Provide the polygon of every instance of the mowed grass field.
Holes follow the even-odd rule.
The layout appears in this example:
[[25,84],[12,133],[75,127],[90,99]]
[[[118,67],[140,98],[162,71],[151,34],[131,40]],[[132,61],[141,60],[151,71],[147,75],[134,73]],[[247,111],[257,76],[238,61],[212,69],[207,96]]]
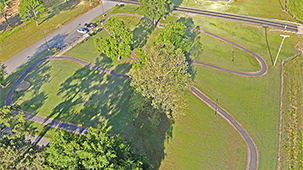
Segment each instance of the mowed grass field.
[[302,79],[303,75],[303,61],[302,55],[298,57],[287,62],[285,65],[283,75],[284,73],[284,88],[282,120],[282,130],[281,153],[281,169],[303,169],[303,123],[302,125],[303,117],[303,109],[302,105],[303,99],[302,93],[303,93]]
[[[195,15],[187,15],[173,12],[166,20],[160,22],[167,22],[182,17],[191,17],[194,24],[205,30],[223,37],[241,45],[261,55],[267,62],[269,69],[267,75],[260,77],[242,77],[222,72],[199,66],[195,66],[196,71],[195,86],[197,87],[214,101],[218,98],[218,103],[231,113],[236,120],[251,134],[257,145],[260,155],[260,160],[259,165],[260,169],[276,169],[278,152],[278,134],[279,112],[280,90],[280,63],[282,60],[293,56],[300,52],[294,47],[302,41],[302,36],[293,34],[285,41],[275,67],[271,65],[271,55],[274,60],[281,42],[280,32],[274,32],[258,26],[242,23],[214,18],[202,17]],[[255,67],[253,63],[247,64],[246,67]],[[212,56],[212,53],[208,53],[209,57],[219,57],[217,56]],[[240,56],[234,59],[236,60],[242,57]],[[221,45],[216,47],[220,49]],[[206,41],[212,42],[210,39]]]
[[[285,5],[283,0],[231,0],[231,2],[220,1],[216,2],[205,0],[196,0],[198,2],[196,3],[195,4],[195,0],[173,0],[171,1],[176,5],[195,8],[198,9],[202,9],[214,11],[235,13],[242,15],[259,17],[264,18],[283,19],[281,20],[295,21],[295,19],[291,17],[288,13],[284,11],[284,7]],[[296,1],[301,1],[299,0],[293,0]]]
[[[189,103],[190,107],[186,115],[181,117],[172,126],[164,117],[158,128],[151,126],[144,116],[137,117],[126,112],[127,108],[124,104],[131,93],[127,87],[127,83],[112,77],[104,77],[104,75],[82,67],[76,64],[63,61],[50,61],[39,67],[28,77],[27,81],[36,81],[38,86],[32,86],[32,94],[39,94],[42,100],[32,99],[40,102],[35,108],[26,108],[31,110],[42,109],[47,103],[48,95],[57,94],[58,100],[45,115],[65,121],[71,121],[76,124],[93,125],[101,121],[109,121],[114,133],[119,133],[124,137],[134,142],[134,146],[146,153],[149,159],[155,166],[165,169],[169,166],[197,168],[192,160],[201,160],[196,164],[214,169],[233,169],[238,168],[242,169],[246,168],[247,154],[246,147],[242,139],[228,123],[211,116],[215,113],[193,96],[189,97]],[[275,169],[278,152],[278,135],[280,84],[280,72],[279,64],[272,68],[269,49],[274,57],[282,39],[277,32],[268,31],[266,36],[264,28],[232,21],[194,16],[189,16],[175,12],[163,22],[175,21],[181,17],[192,17],[194,25],[240,44],[260,54],[267,62],[269,66],[269,71],[267,75],[262,77],[242,77],[198,66],[194,67],[196,72],[194,84],[214,101],[218,98],[218,104],[231,113],[234,118],[251,134],[257,145],[260,153],[260,169]],[[117,70],[128,71],[125,66],[120,67],[117,63],[111,63],[106,56],[99,55],[95,52],[95,58],[88,55],[93,49],[92,45],[86,46],[86,43],[94,44],[89,40],[70,51],[69,55],[73,56],[72,51],[78,49],[78,52],[74,52],[75,57],[87,59],[91,62]],[[219,63],[235,69],[243,69],[254,70],[258,68],[254,60],[246,60],[251,56],[244,54],[242,59],[240,53],[231,64],[223,62]],[[278,62],[297,53],[295,46],[302,37],[292,34],[290,38],[286,39],[279,58]],[[203,46],[209,57],[198,56],[199,61],[211,62],[210,57],[217,61],[223,60],[227,61],[232,58],[211,53],[211,47],[216,47],[216,44]],[[30,90],[18,95],[21,104],[34,97],[30,95],[25,97]],[[89,110],[95,113],[86,112],[86,107],[93,103],[99,103],[95,110]],[[226,45],[217,45],[218,50],[230,52],[230,47]],[[136,6],[118,9],[122,12],[136,10]],[[208,37],[202,44],[213,42],[222,43]],[[145,49],[156,36],[152,33],[147,42]],[[234,64],[237,60],[243,60],[247,64],[239,67],[242,63]],[[116,92],[117,89],[122,90],[121,93],[125,95],[122,100],[121,94]],[[135,128],[132,123],[132,117],[136,117]],[[87,52],[77,56],[81,50],[80,48]],[[219,141],[220,136],[214,134],[221,134],[225,138]],[[62,92],[58,93],[58,88],[60,84]],[[39,76],[42,82],[40,87],[38,81]],[[122,102],[121,106],[117,105],[116,101]],[[198,134],[200,128],[206,130]],[[220,152],[212,150],[219,147]],[[59,67],[65,67],[72,72],[63,69]],[[105,83],[110,83],[113,87],[109,87]],[[187,159],[184,155],[187,155],[193,159]],[[239,167],[229,164],[231,161]],[[236,146],[234,142],[240,147],[230,149]],[[117,121],[113,118],[122,118]],[[90,97],[91,93],[97,95]],[[88,81],[92,77],[94,81]],[[35,87],[39,90],[35,93]],[[54,91],[49,92],[53,87]],[[200,144],[205,141],[205,145]],[[202,153],[198,152],[198,147]],[[228,153],[233,153],[233,157]],[[202,112],[203,116],[199,117]],[[220,158],[221,162],[216,159]],[[58,62],[66,62],[61,64]]]
[[289,0],[287,3],[288,11],[298,20],[302,22],[303,22],[303,12],[302,14],[303,8],[303,0]]

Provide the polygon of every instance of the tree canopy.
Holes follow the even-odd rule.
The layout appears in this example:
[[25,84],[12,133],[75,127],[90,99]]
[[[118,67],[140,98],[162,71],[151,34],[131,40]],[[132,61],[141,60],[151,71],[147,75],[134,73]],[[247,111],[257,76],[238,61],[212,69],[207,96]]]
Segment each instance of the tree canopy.
[[188,64],[184,55],[181,49],[174,50],[174,46],[169,42],[164,43],[166,44],[158,43],[151,50],[147,52],[147,55],[143,55],[139,58],[139,62],[133,65],[131,72],[131,86],[134,87],[135,91],[142,95],[142,96],[148,100],[152,100],[152,106],[168,114],[168,116],[177,116],[186,105],[185,95],[187,90],[189,87],[190,76],[187,71],[188,67]]
[[17,107],[13,106],[5,106],[1,108],[0,109],[0,136],[2,136],[1,140],[2,139],[6,137],[11,138],[9,137],[15,136],[19,137],[21,136],[34,135],[35,131],[36,133],[36,128],[35,128],[32,126],[28,125],[25,116],[23,112],[21,112],[16,115],[15,116],[15,112],[17,112]]
[[23,21],[26,21],[30,19],[34,19],[36,21],[36,25],[39,26],[38,19],[40,16],[45,10],[44,1],[42,0],[21,0],[20,2],[19,9],[19,13],[22,18]]
[[25,136],[33,135],[37,129],[27,123],[24,113],[20,113],[17,115],[15,115],[17,108],[13,106],[5,106],[2,108],[0,108],[0,155],[1,158],[0,161],[0,169],[43,169],[45,160],[44,159],[44,150],[38,146],[32,144],[29,140],[25,140]]
[[144,12],[144,15],[148,18],[153,21],[154,25],[158,24],[157,23],[164,15],[169,13],[173,8],[173,2],[172,4],[171,0],[139,0],[141,6],[140,6]]
[[11,0],[0,0],[0,16],[4,17],[5,20],[8,25],[10,25],[8,19],[9,14],[7,12],[11,7]]
[[117,59],[123,58],[131,54],[131,45],[133,37],[133,34],[130,29],[126,27],[123,21],[115,17],[111,17],[106,21],[105,25],[104,25],[107,30],[111,36],[104,38],[100,37],[95,39],[95,45],[97,49],[101,52],[102,52],[109,57],[111,57],[114,62]]
[[170,42],[173,46],[175,50],[180,48],[181,49],[183,53],[188,52],[190,48],[190,38],[185,34],[186,32],[186,26],[181,22],[168,22],[164,27],[164,29],[160,30],[160,31],[156,39],[157,44],[158,43],[165,44],[166,42]]
[[0,140],[0,169],[44,169],[45,157],[45,153],[43,148],[31,143],[31,141],[25,139],[24,135],[19,137],[13,136],[15,137],[8,138],[4,138]]
[[133,151],[128,143],[124,142],[122,138],[116,135],[110,136],[108,131],[104,127],[96,129],[91,127],[89,134],[85,136],[78,134],[73,134],[66,131],[62,131],[53,138],[50,143],[50,147],[46,151],[48,155],[47,160],[49,168],[60,169],[130,169],[151,169],[151,165],[147,162],[145,156]]

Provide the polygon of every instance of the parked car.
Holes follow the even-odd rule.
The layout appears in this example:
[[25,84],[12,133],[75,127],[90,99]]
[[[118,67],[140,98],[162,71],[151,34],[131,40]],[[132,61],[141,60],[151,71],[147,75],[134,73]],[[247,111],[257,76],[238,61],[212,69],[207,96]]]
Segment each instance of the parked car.
[[85,28],[81,28],[76,31],[79,33],[85,34],[89,32],[89,29]]
[[88,28],[95,28],[96,26],[92,23],[85,23],[84,26],[86,26]]

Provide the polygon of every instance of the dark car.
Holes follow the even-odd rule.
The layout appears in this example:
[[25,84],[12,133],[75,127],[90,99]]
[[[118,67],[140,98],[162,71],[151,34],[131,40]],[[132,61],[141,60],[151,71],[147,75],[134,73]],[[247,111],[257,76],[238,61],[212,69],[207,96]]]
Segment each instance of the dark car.
[[92,23],[85,23],[84,26],[86,26],[88,28],[95,28],[95,25]]
[[81,28],[76,31],[79,33],[85,34],[89,32],[89,29],[85,28]]

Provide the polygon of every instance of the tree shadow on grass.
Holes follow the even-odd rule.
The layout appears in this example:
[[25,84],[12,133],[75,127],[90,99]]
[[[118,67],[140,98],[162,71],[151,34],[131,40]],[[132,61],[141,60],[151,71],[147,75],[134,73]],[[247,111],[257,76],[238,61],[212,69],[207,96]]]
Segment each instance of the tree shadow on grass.
[[[60,85],[61,87],[58,93],[63,99],[52,111],[49,117],[55,119],[76,124],[82,125],[86,127],[97,127],[97,125],[106,121],[111,129],[111,133],[115,134],[119,134],[126,140],[131,141],[134,148],[146,154],[149,160],[155,167],[156,170],[160,165],[165,156],[164,151],[164,145],[167,135],[170,130],[171,125],[166,116],[161,116],[158,125],[154,126],[151,122],[146,119],[145,115],[140,115],[137,117],[136,113],[130,112],[129,106],[129,102],[132,92],[130,88],[130,79],[122,79],[104,74],[97,71],[88,69],[84,67],[79,69],[62,83]],[[119,66],[115,69],[124,72],[128,71],[131,66],[125,63],[123,67]],[[135,126],[134,125],[133,119],[136,119]]]
[[[20,103],[21,109],[29,112],[35,114],[37,114],[36,110],[40,108],[44,103],[44,101],[48,98],[45,93],[46,92],[41,92],[40,90],[43,85],[48,82],[50,78],[50,74],[49,72],[51,68],[51,66],[47,65],[49,61],[46,61],[37,66],[25,79],[27,81],[32,85],[26,90],[14,93],[14,100],[18,103],[18,99],[25,95],[27,93],[31,93],[35,95],[31,98]],[[20,84],[24,82],[22,80],[22,82]]]
[[132,145],[139,150],[147,155],[148,161],[154,165],[154,169],[159,169],[162,161],[165,157],[164,148],[165,141],[169,141],[169,139],[173,137],[172,134],[172,121],[168,119],[167,115],[161,111],[155,108],[151,105],[152,101],[149,99],[147,99],[140,94],[134,92],[129,102],[129,106],[130,110],[128,111],[134,113],[138,116],[133,119],[133,127],[135,132],[135,136],[132,140]]
[[62,11],[70,10],[76,7],[80,2],[80,0],[74,1],[75,2],[70,2],[66,0],[65,2],[57,0],[56,0],[49,2],[47,5],[47,18],[46,16],[40,24],[44,22],[58,14]]
[[[189,52],[185,53],[186,59],[187,61],[191,61],[194,60],[194,55],[190,54],[194,51],[193,50],[197,51],[197,53],[199,53],[203,52],[202,45],[199,44],[195,45],[196,43],[196,41],[200,41],[198,35],[200,33],[187,29],[185,33],[190,39],[190,43],[192,44],[191,49],[190,48]],[[190,27],[194,27],[194,21],[190,18],[182,17],[177,20],[177,22],[185,23],[184,24],[187,28]],[[196,71],[194,68],[193,64],[189,62],[188,65],[188,72],[190,73],[192,81],[193,80],[195,80],[196,75]],[[197,49],[198,48],[200,49]]]
[[139,23],[138,23],[136,27],[133,31],[133,40],[132,49],[138,48],[142,48],[147,42],[149,36],[153,31],[155,28],[153,24],[149,21],[144,20],[146,19],[141,19]]
[[172,0],[172,2],[175,6],[179,6],[182,2],[182,0]]

